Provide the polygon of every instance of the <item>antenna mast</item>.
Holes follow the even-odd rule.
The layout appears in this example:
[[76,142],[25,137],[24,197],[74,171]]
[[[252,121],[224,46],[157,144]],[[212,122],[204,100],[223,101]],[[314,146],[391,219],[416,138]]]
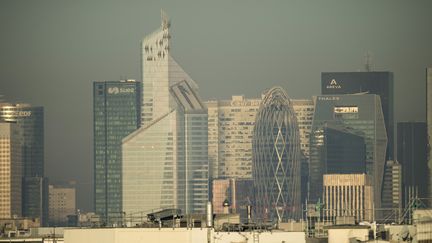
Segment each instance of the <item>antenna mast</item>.
[[371,72],[372,68],[372,53],[369,51],[367,51],[365,55],[365,69],[367,72]]

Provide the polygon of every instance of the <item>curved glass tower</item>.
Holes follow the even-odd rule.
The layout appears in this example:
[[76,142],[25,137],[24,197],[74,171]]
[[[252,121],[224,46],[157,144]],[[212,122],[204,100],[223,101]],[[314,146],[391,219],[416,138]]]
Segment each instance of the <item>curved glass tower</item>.
[[253,174],[256,200],[255,207],[257,220],[268,221],[268,220],[281,222],[291,219],[298,219],[301,215],[301,207],[300,194],[301,190],[300,177],[300,138],[297,120],[292,104],[285,91],[279,87],[274,87],[266,93],[260,106],[256,119],[253,135]]

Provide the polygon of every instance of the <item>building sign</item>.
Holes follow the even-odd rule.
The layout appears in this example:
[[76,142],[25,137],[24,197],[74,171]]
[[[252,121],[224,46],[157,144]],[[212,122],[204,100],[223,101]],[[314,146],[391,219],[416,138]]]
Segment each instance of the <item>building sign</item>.
[[259,100],[245,100],[239,101],[235,100],[237,101],[231,101],[231,106],[259,106],[261,101]]
[[134,88],[113,87],[108,87],[107,90],[108,94],[112,94],[127,93],[133,93],[135,91]]
[[32,112],[30,111],[3,111],[1,115],[3,117],[7,118],[24,117],[28,117],[32,115]]
[[340,100],[340,97],[334,96],[318,96],[318,100],[321,101],[336,101]]
[[341,89],[341,85],[337,83],[338,82],[334,79],[332,79],[328,85],[325,87],[328,89]]
[[356,106],[346,106],[342,107],[334,107],[334,113],[358,113],[358,107]]

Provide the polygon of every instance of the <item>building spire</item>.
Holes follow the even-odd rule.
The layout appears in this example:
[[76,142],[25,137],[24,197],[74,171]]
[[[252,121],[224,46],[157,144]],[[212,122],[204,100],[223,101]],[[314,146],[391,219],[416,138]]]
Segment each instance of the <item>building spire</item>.
[[170,26],[170,21],[168,16],[164,10],[162,8],[161,10],[161,21],[162,29],[164,30],[169,28]]

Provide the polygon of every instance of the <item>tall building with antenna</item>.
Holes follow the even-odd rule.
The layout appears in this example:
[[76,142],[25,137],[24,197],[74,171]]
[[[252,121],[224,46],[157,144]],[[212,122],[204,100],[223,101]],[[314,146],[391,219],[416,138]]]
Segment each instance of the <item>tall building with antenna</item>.
[[142,42],[142,72],[143,86],[141,110],[141,127],[122,140],[122,210],[128,215],[164,208],[180,208],[184,214],[195,213],[204,213],[208,197],[208,161],[207,134],[208,130],[207,121],[207,111],[206,107],[198,96],[198,87],[190,77],[170,55],[170,20],[162,10],[161,15],[161,27],[153,33],[146,36]]

